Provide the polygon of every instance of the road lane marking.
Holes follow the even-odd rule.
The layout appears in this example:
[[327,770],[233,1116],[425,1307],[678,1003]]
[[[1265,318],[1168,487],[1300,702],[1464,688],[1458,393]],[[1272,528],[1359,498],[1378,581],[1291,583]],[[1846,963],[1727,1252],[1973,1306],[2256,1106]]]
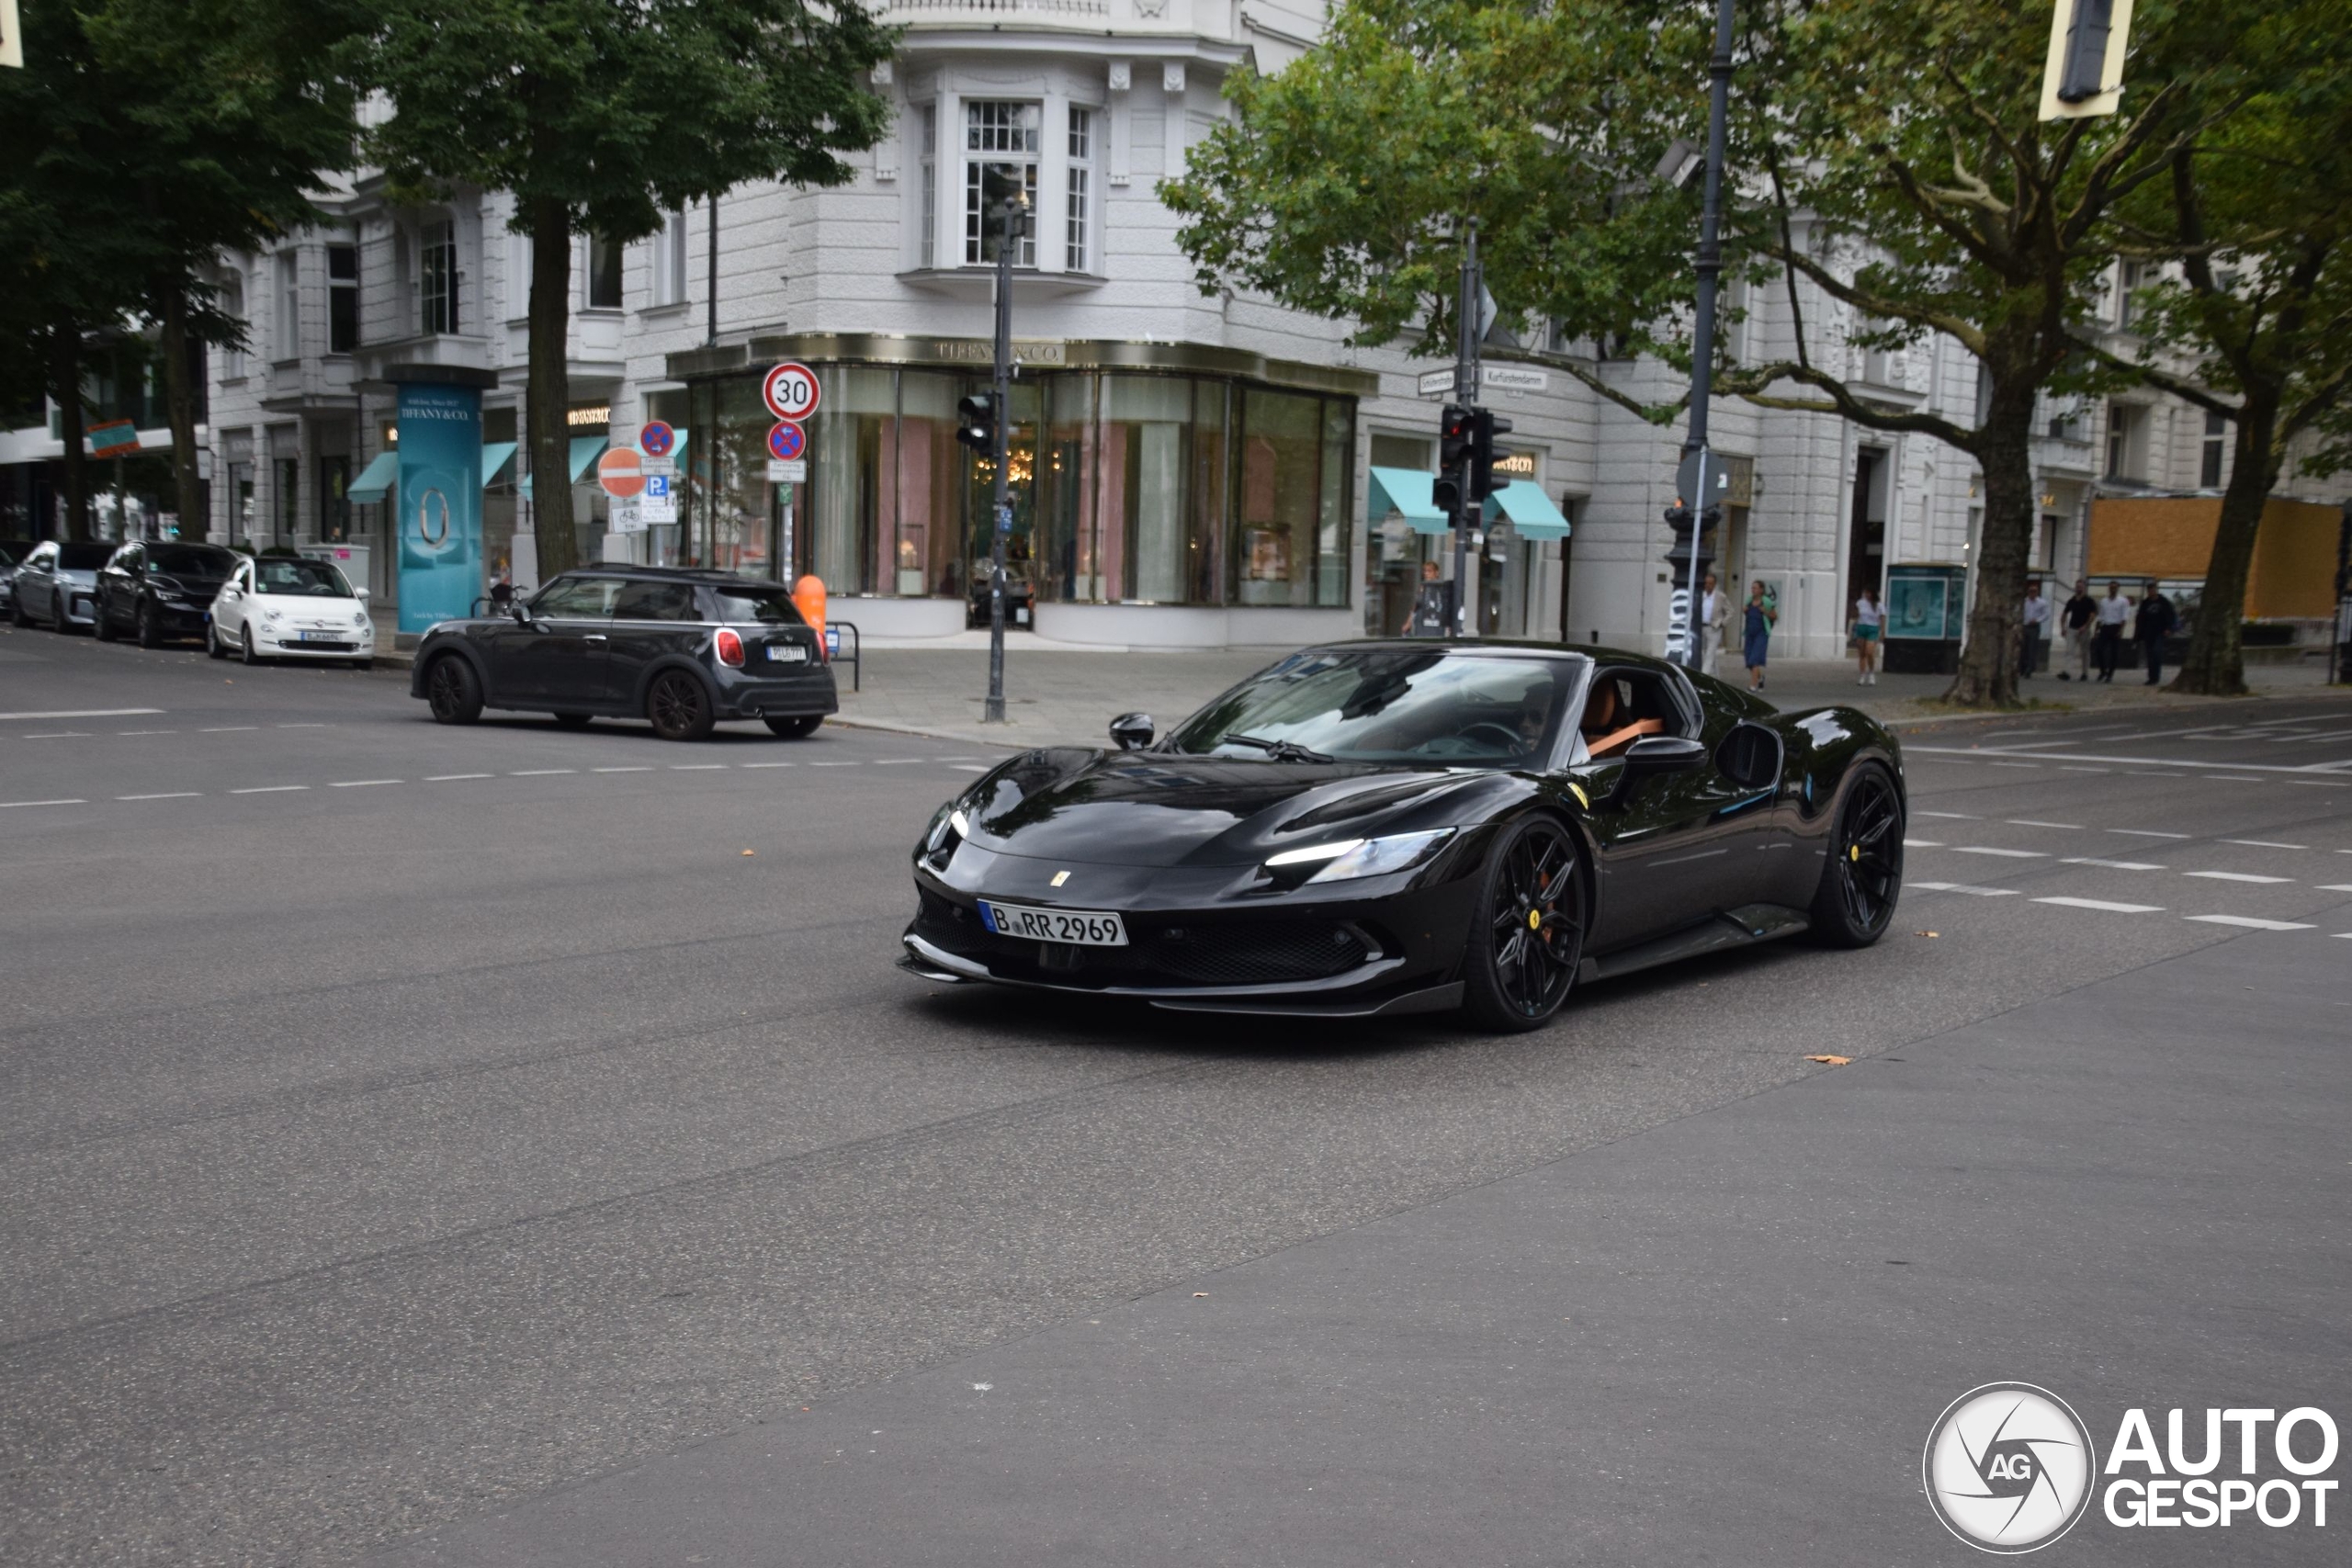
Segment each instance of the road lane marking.
[[818,761],[808,764],[815,767],[838,767],[862,765],[856,761]]
[[2210,782],[2227,782],[2252,783],[2266,782],[2257,778],[2247,776],[2225,774],[2202,775]]
[[218,733],[237,732],[256,730],[259,727],[249,725],[208,728],[199,729],[198,733]]
[[247,795],[264,793],[278,793],[306,791],[311,786],[304,785],[280,785],[278,786],[254,786],[232,789],[228,792],[232,795]]
[[131,707],[110,709],[25,711],[0,712],[0,721],[28,721],[119,716],[141,716],[158,715],[168,711],[151,707]]
[[456,774],[427,776],[424,782],[452,782],[492,778],[495,775],[486,773],[468,773]]
[[165,735],[177,734],[176,729],[147,729],[145,730],[119,731],[117,736],[127,737]]
[[511,772],[509,776],[547,776],[573,773],[578,770],[568,768],[558,768],[554,769],[526,770]]
[[1905,847],[1921,849],[1944,847],[1941,841],[1905,838],[1903,841]]
[[1913,888],[1938,891],[1948,891],[1973,896],[1989,897],[2015,896],[2018,890],[1934,882],[1915,882],[1908,885]]
[[2030,900],[2036,903],[2110,912],[2126,913],[2162,912],[2163,907],[2143,905],[2066,897],[2041,897]]
[[2219,842],[2229,844],[2284,850],[2301,851],[2309,849],[2306,845],[2275,841],[2237,839],[2221,839]]
[[153,794],[130,795],[113,797],[118,801],[130,802],[198,797],[201,792],[171,792]]
[[922,758],[876,759],[874,765],[881,766],[920,764],[928,760]]
[[592,771],[597,773],[638,773],[654,771],[650,765],[635,765],[633,766],[610,766],[595,768]]
[[2352,893],[2352,883],[2344,885],[2321,885],[2320,890]]
[[2192,877],[2248,884],[2267,885],[2285,884],[2292,880],[2284,877],[2209,870],[2190,872],[2183,874]]
[[723,763],[707,763],[704,764],[677,764],[670,765],[670,771],[714,771],[725,769],[728,765]]
[[[2293,774],[2336,771],[2348,765],[2341,761],[2300,765],[2218,762],[2173,758],[2151,758],[2014,748],[1994,749],[1905,745],[1905,755],[1969,756],[1989,761],[1995,756],[2034,759],[2039,761],[2115,764],[2129,767],[2188,768],[2227,773]],[[2155,774],[2150,776],[2181,776],[2177,774]]]
[[27,739],[67,738],[88,738],[91,732],[41,732],[24,735],[19,738]]
[[2130,776],[2172,778],[2180,778],[2185,776],[2181,773],[2149,770],[2128,770]]
[[342,788],[395,784],[403,784],[404,780],[393,778],[381,778],[353,781],[339,781],[331,783],[329,787]]
[[287,722],[277,724],[275,728],[328,728],[334,726],[325,722]]
[[2200,915],[2183,918],[2188,920],[2255,930],[2279,931],[2306,931],[2315,929],[2312,924],[2275,920],[2232,915]]
[[2061,765],[2057,771],[2072,772],[2080,773],[2101,774],[2108,774],[2111,770],[2100,767],[2068,765]]
[[1982,818],[1967,814],[1945,811],[1921,810],[1914,812],[1915,816],[1929,817],[1960,820],[1978,820]]
[[1994,767],[2013,769],[2032,770],[2039,771],[2040,763],[2027,762],[2012,762],[1996,761],[1989,764]]
[[2045,852],[1978,846],[1958,847],[1954,852],[2009,858],[2049,858]]
[[951,764],[953,771],[961,771],[978,773],[984,773],[989,771],[989,767],[984,764],[969,763]]
[[2010,825],[2018,825],[2037,828],[2073,830],[2082,830],[2082,825],[2031,819],[2003,819]]
[[2186,840],[2191,838],[2190,834],[2155,830],[2109,828],[2107,831],[2120,835],[2145,837],[2168,840]]
[[775,769],[788,768],[797,765],[790,761],[762,761],[741,764],[745,769]]
[[2133,871],[2154,871],[2167,869],[2160,864],[2149,863],[2136,863],[2086,857],[2066,857],[2062,863],[2080,864],[2110,869],[2119,869]]
[[83,798],[59,798],[51,799],[0,802],[0,808],[28,807],[79,805],[88,803]]

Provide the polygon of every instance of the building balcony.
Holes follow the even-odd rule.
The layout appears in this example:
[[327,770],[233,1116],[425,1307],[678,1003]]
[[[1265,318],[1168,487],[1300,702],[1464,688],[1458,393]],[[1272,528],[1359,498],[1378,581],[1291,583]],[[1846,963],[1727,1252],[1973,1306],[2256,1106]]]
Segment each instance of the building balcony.
[[2030,460],[2039,472],[2086,479],[2095,476],[2094,445],[2089,440],[2046,434],[2034,435],[2030,446]]

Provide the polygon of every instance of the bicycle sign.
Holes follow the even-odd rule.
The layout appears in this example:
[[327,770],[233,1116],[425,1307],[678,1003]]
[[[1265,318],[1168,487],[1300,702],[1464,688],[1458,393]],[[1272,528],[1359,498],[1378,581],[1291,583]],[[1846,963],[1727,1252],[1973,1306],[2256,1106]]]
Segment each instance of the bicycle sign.
[[807,366],[795,362],[787,362],[773,367],[763,380],[763,395],[766,405],[777,419],[784,421],[804,421],[818,406],[820,395],[816,374]]
[[775,460],[787,462],[797,460],[804,456],[807,446],[806,434],[802,426],[789,420],[785,420],[773,426],[767,439],[769,452]]

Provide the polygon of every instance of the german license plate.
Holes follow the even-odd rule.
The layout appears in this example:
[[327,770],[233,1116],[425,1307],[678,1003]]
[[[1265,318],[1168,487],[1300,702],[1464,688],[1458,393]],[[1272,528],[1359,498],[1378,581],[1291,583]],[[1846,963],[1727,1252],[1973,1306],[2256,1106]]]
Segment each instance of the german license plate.
[[1129,944],[1121,916],[1117,912],[1049,909],[1008,905],[983,900],[978,905],[987,928],[995,934],[1079,945],[1122,946]]
[[298,640],[303,642],[324,642],[344,640],[344,634],[329,630],[306,630],[299,631]]
[[797,644],[784,645],[772,644],[766,648],[765,656],[768,662],[800,663],[808,661],[809,650]]

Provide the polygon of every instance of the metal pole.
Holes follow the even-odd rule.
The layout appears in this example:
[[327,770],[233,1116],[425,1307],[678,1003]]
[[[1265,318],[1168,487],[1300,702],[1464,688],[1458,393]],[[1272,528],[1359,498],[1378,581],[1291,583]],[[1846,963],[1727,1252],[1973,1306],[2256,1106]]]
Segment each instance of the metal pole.
[[707,244],[707,345],[716,345],[718,334],[718,196],[715,193],[709,197]]
[[1687,581],[1689,628],[1682,663],[1696,671],[1701,663],[1700,556],[1709,494],[1714,487],[1707,448],[1719,276],[1722,264],[1719,234],[1735,22],[1735,0],[1719,0],[1714,50],[1711,65],[1711,96],[1701,234],[1696,256],[1697,289],[1691,395],[1685,455],[1700,454],[1698,495],[1681,498],[1692,513]]
[[990,598],[990,633],[988,694],[983,713],[983,723],[1005,723],[1004,669],[1004,634],[1007,538],[1010,520],[1009,477],[1012,262],[1021,203],[1009,199],[1005,205],[1003,235],[997,260],[993,367],[995,413],[991,456],[994,468]]
[[[1458,323],[1459,334],[1454,400],[1466,407],[1477,402],[1480,368],[1477,321],[1482,288],[1479,274],[1476,219],[1467,220],[1465,246],[1459,285]],[[1460,507],[1454,519],[1452,612],[1446,634],[1450,638],[1463,636],[1466,629],[1466,563],[1473,502],[1469,499],[1470,461],[1466,457],[1457,476]]]

